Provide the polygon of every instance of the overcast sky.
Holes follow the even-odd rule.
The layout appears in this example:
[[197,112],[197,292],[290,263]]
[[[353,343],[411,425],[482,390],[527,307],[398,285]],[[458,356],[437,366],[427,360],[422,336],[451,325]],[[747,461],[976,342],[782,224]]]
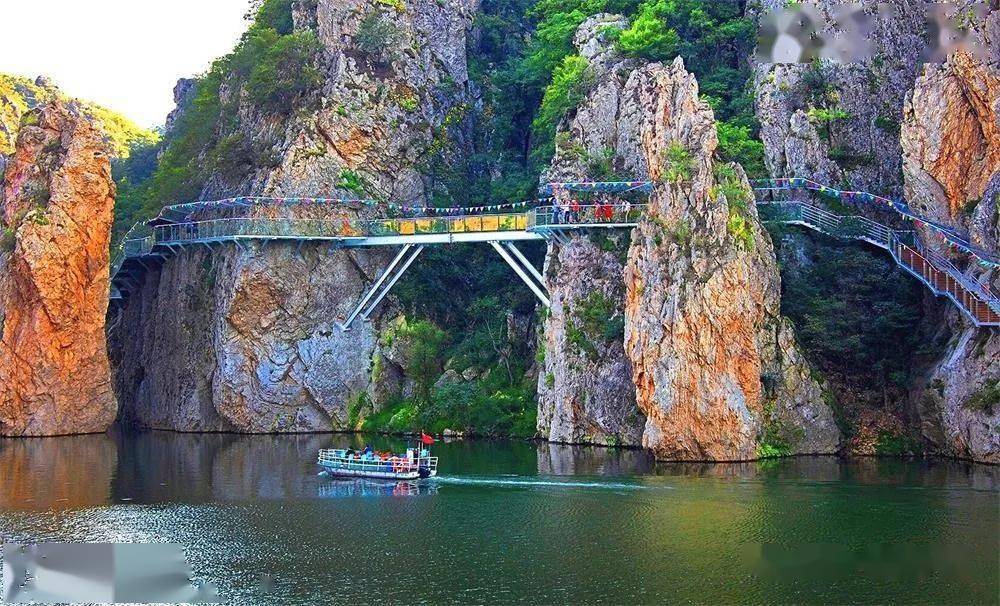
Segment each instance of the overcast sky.
[[34,78],[40,74],[48,75],[66,94],[96,102],[124,114],[145,127],[161,125],[172,106],[172,89],[177,79],[206,71],[213,59],[229,52],[248,25],[243,19],[249,0],[44,0],[14,1],[0,0],[4,5],[0,22],[0,71]]

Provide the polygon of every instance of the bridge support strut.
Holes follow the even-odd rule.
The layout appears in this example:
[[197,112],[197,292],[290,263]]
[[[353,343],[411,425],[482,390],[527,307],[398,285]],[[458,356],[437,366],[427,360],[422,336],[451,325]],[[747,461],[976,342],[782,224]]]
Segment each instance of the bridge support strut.
[[547,295],[544,280],[540,274],[534,267],[511,242],[504,242],[490,241],[491,245],[533,292],[545,307],[551,307],[551,302]]
[[403,247],[386,269],[372,285],[344,323],[339,324],[341,331],[348,331],[355,320],[360,315],[362,320],[366,320],[412,264],[423,250],[424,246],[408,244]]

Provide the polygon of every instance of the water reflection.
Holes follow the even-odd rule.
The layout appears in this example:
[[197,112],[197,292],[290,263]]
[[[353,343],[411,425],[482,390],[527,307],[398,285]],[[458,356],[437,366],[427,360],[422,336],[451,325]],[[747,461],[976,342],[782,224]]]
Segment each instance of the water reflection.
[[[472,440],[434,445],[442,463],[439,478],[429,482],[382,482],[360,479],[340,480],[322,475],[314,460],[318,449],[370,444],[379,449],[401,449],[406,443],[396,438],[335,435],[277,436],[198,435],[146,432],[45,440],[0,440],[0,535],[26,541],[178,543],[184,545],[197,577],[217,584],[228,604],[299,604],[377,601],[387,603],[993,603],[998,585],[997,468],[945,461],[856,460],[816,457],[737,464],[655,464],[644,452],[508,441]],[[273,594],[260,595],[260,574],[273,575]]]
[[[379,494],[409,493],[408,489],[340,483],[320,475],[314,457],[321,448],[361,448],[367,443],[378,449],[397,450],[405,448],[406,440],[383,436],[335,435],[250,436],[217,434],[180,434],[165,432],[126,432],[118,430],[109,434],[42,439],[0,439],[0,508],[11,510],[75,509],[122,502],[151,503],[185,502],[189,504]],[[1000,467],[941,460],[860,459],[844,460],[833,457],[809,457],[742,463],[656,463],[645,451],[514,441],[471,440],[436,444],[434,453],[441,457],[441,477],[505,478],[523,476],[657,476],[666,481],[698,479],[938,488],[959,487],[993,492],[1000,489]]]
[[651,473],[654,467],[653,458],[646,451],[635,449],[626,450],[602,447],[576,446],[539,442],[537,446],[537,471],[539,475],[641,475]]
[[651,472],[662,476],[692,478],[696,477],[732,480],[755,480],[809,482],[832,482],[882,486],[945,487],[962,487],[992,491],[1000,489],[1000,466],[981,465],[967,462],[939,459],[909,459],[868,457],[847,459],[828,456],[808,456],[741,463],[657,463]]
[[104,505],[110,500],[112,478],[118,463],[118,450],[113,439],[108,434],[51,438],[0,438],[0,509],[19,511],[32,511],[54,509],[73,509]]
[[346,479],[327,476],[325,472],[321,472],[320,476],[323,480],[318,489],[318,496],[322,498],[367,497],[390,497],[415,496],[437,494],[439,486],[433,482],[399,481],[354,478]]

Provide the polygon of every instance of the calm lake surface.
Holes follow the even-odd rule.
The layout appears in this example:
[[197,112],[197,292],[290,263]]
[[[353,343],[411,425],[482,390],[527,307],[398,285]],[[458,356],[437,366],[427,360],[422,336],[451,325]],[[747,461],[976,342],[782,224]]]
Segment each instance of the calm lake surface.
[[[441,478],[416,484],[334,480],[321,475],[313,463],[318,449],[363,444],[361,436],[250,437],[149,432],[34,440],[0,440],[0,539],[13,542],[167,542],[184,544],[198,580],[216,583],[227,604],[431,603],[828,603],[865,602],[988,604],[1000,601],[1000,468],[941,461],[866,460],[846,462],[833,458],[804,458],[751,464],[655,465],[641,452],[517,442],[465,441],[436,445]],[[400,440],[370,438],[376,447],[402,447]]]

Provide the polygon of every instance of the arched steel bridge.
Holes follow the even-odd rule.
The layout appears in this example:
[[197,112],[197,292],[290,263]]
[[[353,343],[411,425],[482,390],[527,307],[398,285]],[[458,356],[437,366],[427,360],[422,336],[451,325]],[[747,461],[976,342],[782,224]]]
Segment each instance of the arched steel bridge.
[[[332,248],[401,247],[392,261],[361,298],[350,315],[339,326],[347,331],[358,318],[366,320],[409,268],[426,246],[459,243],[489,243],[546,307],[551,305],[542,275],[515,245],[524,241],[565,241],[574,232],[635,227],[646,210],[644,204],[584,205],[570,218],[552,206],[539,206],[522,212],[377,219],[350,219],[322,209],[343,209],[323,199],[319,205],[315,199],[238,198],[217,202],[204,202],[166,207],[155,220],[136,225],[126,237],[112,265],[111,304],[119,305],[140,286],[143,275],[151,263],[160,263],[192,246],[203,246],[213,251],[219,246],[236,245],[254,241],[328,242]],[[805,227],[833,236],[863,241],[888,251],[897,264],[918,279],[936,295],[949,298],[976,326],[1000,326],[1000,300],[987,281],[976,281],[943,256],[922,245],[914,230],[899,230],[860,216],[843,216],[801,200],[775,200],[775,193],[803,189],[817,191],[830,189],[805,179],[779,179],[756,183],[761,220]],[[638,182],[556,184],[574,191],[615,193],[650,189],[653,184]],[[293,218],[251,215],[251,211],[291,204],[311,205],[320,209],[319,218]],[[232,216],[195,218],[196,211],[225,209]],[[984,251],[975,249],[979,256],[994,262]],[[959,239],[958,233],[949,230],[950,238]],[[950,228],[932,223],[941,230]]]

